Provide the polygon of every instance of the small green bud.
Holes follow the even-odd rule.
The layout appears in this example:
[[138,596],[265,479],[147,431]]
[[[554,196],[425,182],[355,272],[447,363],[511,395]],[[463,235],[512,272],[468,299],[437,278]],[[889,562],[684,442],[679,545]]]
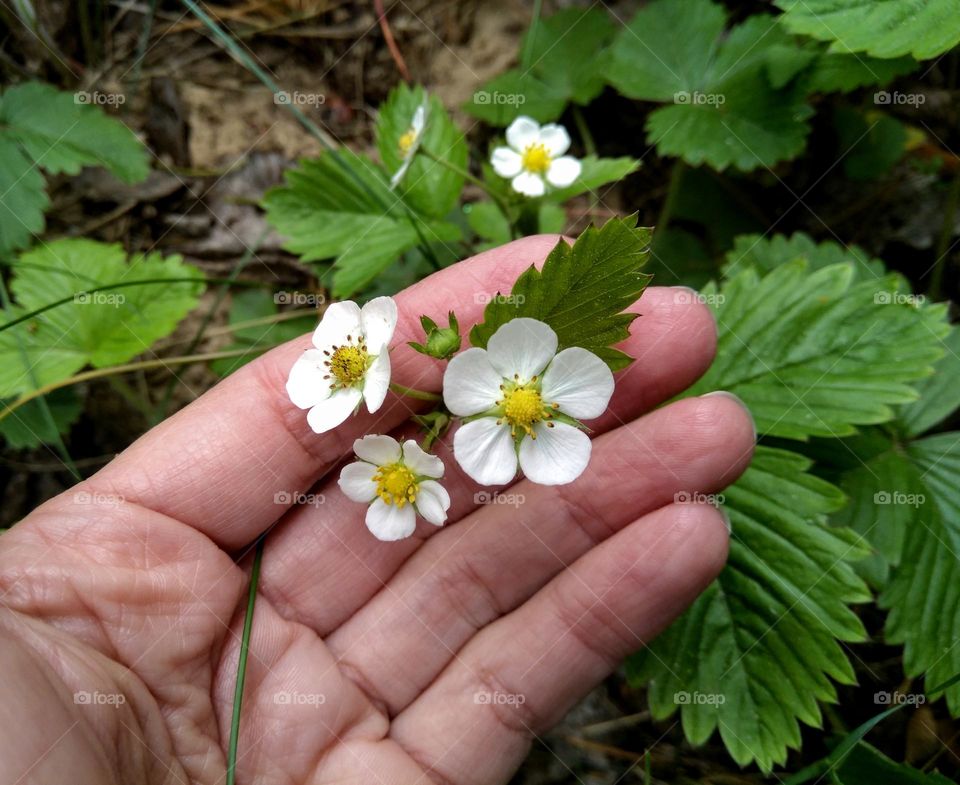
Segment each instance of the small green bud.
[[409,345],[418,352],[437,359],[448,359],[460,350],[461,344],[458,321],[453,310],[448,315],[449,326],[441,329],[433,320],[426,316],[421,316],[421,324],[424,330],[426,338],[424,343],[409,342]]

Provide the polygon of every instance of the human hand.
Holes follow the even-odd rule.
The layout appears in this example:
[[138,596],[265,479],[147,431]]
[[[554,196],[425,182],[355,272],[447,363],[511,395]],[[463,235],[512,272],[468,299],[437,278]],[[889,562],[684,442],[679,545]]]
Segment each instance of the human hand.
[[[708,504],[674,502],[677,494],[718,492],[746,469],[755,439],[748,413],[727,396],[693,398],[651,410],[682,391],[707,369],[717,334],[709,311],[680,290],[653,287],[644,292],[626,349],[638,360],[619,375],[609,411],[593,423],[595,446],[588,470],[570,486],[540,486],[521,479],[488,504],[441,445],[453,507],[443,530],[421,522],[414,538],[387,544],[374,539],[363,524],[364,510],[337,492],[337,467],[358,435],[395,432],[409,416],[411,401],[391,395],[376,415],[362,413],[335,431],[317,437],[283,391],[288,371],[309,340],[293,341],[248,365],[135,443],[102,471],[39,508],[0,539],[0,713],[0,782],[221,783],[224,778],[251,543],[269,528],[251,639],[236,770],[240,783],[504,783],[519,766],[534,736],[545,731],[622,660],[668,625],[716,575],[725,560],[728,534],[720,513]],[[533,237],[512,243],[436,274],[402,293],[395,344],[418,338],[417,314],[441,315],[455,305],[465,329],[481,316],[477,293],[506,290],[524,267],[545,257],[557,238]],[[394,361],[394,378],[403,385],[440,391],[442,364],[406,351]]]

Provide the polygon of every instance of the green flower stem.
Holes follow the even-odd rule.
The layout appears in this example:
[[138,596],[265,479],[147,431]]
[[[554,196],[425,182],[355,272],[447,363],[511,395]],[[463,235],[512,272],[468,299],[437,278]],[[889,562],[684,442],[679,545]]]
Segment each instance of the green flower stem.
[[86,381],[130,372],[188,364],[242,356],[266,351],[280,344],[276,344],[201,354],[167,358],[160,358],[91,370],[49,383],[22,395],[16,400],[0,410],[0,421],[30,401],[45,395],[57,389],[74,385]]
[[257,542],[255,550],[251,574],[247,605],[242,635],[240,652],[238,662],[227,763],[226,785],[235,785],[236,764],[242,701],[256,596],[266,535],[264,534]]
[[395,382],[391,382],[389,386],[391,390],[397,393],[408,397],[426,401],[436,402],[441,400],[441,395],[427,391],[423,391],[401,385]]
[[673,165],[671,172],[667,193],[660,212],[656,226],[657,231],[662,232],[666,229],[672,216],[682,180],[686,167],[684,163],[681,159],[677,159]]

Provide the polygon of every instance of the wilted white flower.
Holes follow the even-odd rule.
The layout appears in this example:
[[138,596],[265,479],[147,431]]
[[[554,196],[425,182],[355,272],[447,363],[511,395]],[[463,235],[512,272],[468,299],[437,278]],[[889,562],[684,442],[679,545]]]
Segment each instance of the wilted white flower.
[[501,326],[488,341],[487,349],[471,348],[450,360],[443,381],[443,399],[450,412],[467,419],[454,435],[454,457],[469,476],[483,485],[507,484],[516,474],[518,464],[528,479],[541,484],[552,485],[570,483],[582,473],[589,461],[592,446],[589,437],[579,427],[579,420],[596,418],[605,411],[615,386],[610,368],[594,353],[576,346],[557,352],[557,334],[544,322],[528,318],[516,318]]
[[356,303],[349,301],[334,303],[327,308],[313,335],[314,348],[306,350],[292,367],[286,386],[291,402],[303,409],[309,409],[307,420],[314,432],[323,433],[342,423],[365,401],[368,411],[375,412],[383,403],[390,384],[390,364],[388,345],[393,336],[397,320],[397,306],[391,297],[378,297],[365,304],[362,309]]
[[545,193],[547,183],[556,187],[565,187],[573,183],[580,174],[582,167],[577,159],[564,155],[570,144],[570,138],[566,130],[558,124],[548,124],[541,127],[535,120],[522,115],[513,121],[506,132],[507,147],[498,147],[492,152],[491,163],[496,173],[504,178],[512,178],[511,185],[515,191],[530,197],[539,197]]
[[444,466],[440,458],[423,451],[413,439],[405,441],[402,446],[394,439],[385,435],[369,435],[354,441],[354,450],[359,460],[345,466],[337,482],[345,495],[353,501],[369,504],[365,520],[368,528],[379,540],[392,541],[410,536],[415,530],[417,513],[431,524],[443,526],[450,503],[450,498],[446,490],[435,480],[443,476]]
[[426,121],[427,99],[415,110],[409,129],[398,139],[398,147],[401,157],[401,165],[391,178],[391,188],[395,187],[403,178],[409,167],[419,146]]

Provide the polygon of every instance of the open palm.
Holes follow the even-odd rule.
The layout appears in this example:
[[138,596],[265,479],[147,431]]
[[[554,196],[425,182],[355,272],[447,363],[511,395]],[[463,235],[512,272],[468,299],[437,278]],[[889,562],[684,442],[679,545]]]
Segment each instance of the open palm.
[[[503,783],[516,770],[535,736],[559,721],[572,704],[679,614],[718,572],[725,558],[728,534],[719,512],[705,503],[674,503],[677,493],[714,493],[735,479],[749,462],[754,439],[749,415],[726,395],[687,399],[650,411],[691,384],[710,365],[716,330],[708,310],[678,289],[650,288],[635,309],[641,313],[625,349],[639,360],[619,377],[609,412],[594,423],[594,454],[588,470],[570,486],[547,487],[521,480],[493,498],[468,481],[442,446],[453,507],[443,530],[422,523],[413,539],[380,543],[364,528],[364,508],[346,500],[336,489],[336,469],[360,434],[401,429],[412,402],[392,396],[376,415],[364,414],[319,437],[283,393],[286,373],[310,340],[293,341],[252,363],[140,439],[99,473],[41,507],[0,539],[0,781],[7,783],[219,783],[224,777],[251,542],[269,528],[251,639],[237,766],[239,783]],[[542,260],[557,238],[538,237],[518,241],[436,274],[398,296],[401,317],[394,343],[394,379],[405,385],[439,391],[442,365],[404,348],[423,312],[438,318],[454,307],[464,326],[480,319],[482,294],[507,290],[525,266]]]

